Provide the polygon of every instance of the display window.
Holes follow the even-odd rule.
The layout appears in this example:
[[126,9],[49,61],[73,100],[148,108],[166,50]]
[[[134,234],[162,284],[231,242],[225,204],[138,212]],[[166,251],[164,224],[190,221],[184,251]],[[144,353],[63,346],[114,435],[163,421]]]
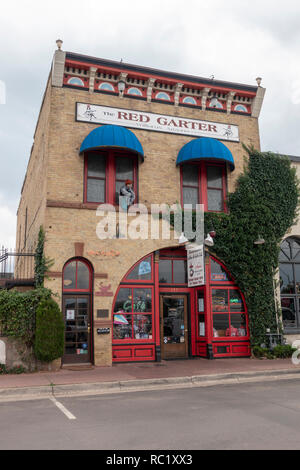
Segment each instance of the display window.
[[113,315],[113,340],[153,340],[153,300],[152,287],[120,287],[115,301]]
[[213,288],[211,295],[211,303],[213,319],[213,337],[246,337],[248,333],[244,302],[238,289],[234,288],[221,289],[219,288]]

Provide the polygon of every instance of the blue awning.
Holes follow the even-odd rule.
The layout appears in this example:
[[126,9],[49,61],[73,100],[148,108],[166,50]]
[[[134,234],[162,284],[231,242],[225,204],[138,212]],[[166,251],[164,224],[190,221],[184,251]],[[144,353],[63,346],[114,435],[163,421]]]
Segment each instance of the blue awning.
[[205,137],[200,137],[202,138],[195,139],[189,142],[182,147],[178,154],[176,165],[179,165],[193,160],[210,159],[229,163],[231,170],[234,170],[234,160],[232,154],[228,148],[221,142],[216,139]]
[[126,149],[135,152],[141,156],[144,161],[144,152],[141,144],[135,134],[126,128],[114,125],[104,125],[91,131],[83,141],[80,150],[80,154],[85,151],[97,149],[110,148],[115,148]]

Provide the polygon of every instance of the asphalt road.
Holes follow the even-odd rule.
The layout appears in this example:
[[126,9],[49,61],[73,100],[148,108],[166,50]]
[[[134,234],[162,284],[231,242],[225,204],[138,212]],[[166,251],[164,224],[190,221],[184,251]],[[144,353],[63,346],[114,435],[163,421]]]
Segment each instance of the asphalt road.
[[83,449],[149,449],[183,450],[188,449],[300,449],[300,379],[287,381],[232,385],[219,385],[211,387],[123,393],[101,396],[58,398],[57,401],[48,399],[0,403],[0,449],[71,449],[76,450]]

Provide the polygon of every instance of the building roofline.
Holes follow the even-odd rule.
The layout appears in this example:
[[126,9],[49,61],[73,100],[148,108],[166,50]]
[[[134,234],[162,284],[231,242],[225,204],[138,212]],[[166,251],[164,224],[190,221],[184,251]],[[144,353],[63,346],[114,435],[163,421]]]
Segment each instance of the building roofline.
[[180,81],[185,81],[197,83],[213,87],[233,88],[237,90],[246,91],[256,93],[258,88],[257,86],[248,85],[239,83],[210,79],[197,76],[177,73],[158,69],[121,62],[89,56],[71,52],[66,52],[66,59],[98,65],[100,66],[116,68],[122,70],[126,70],[151,75],[156,75],[159,77],[163,77]]

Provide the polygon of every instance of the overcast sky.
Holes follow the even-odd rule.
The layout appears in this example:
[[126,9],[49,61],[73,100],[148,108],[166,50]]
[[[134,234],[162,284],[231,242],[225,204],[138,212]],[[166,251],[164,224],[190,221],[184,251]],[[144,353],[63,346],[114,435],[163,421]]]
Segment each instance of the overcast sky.
[[82,1],[32,0],[11,1],[2,3],[0,14],[0,100],[4,81],[6,89],[6,104],[0,104],[0,137],[1,159],[0,182],[0,245],[14,247],[16,214],[23,180],[33,140],[33,134],[57,39],[63,39],[63,49],[88,55],[136,64],[205,77],[213,75],[216,79],[256,85],[255,77],[263,77],[262,85],[267,89],[260,119],[261,149],[300,156],[300,2],[291,0],[282,2],[252,0],[247,7],[241,0],[185,0],[152,0],[148,3],[137,0],[86,0]]

